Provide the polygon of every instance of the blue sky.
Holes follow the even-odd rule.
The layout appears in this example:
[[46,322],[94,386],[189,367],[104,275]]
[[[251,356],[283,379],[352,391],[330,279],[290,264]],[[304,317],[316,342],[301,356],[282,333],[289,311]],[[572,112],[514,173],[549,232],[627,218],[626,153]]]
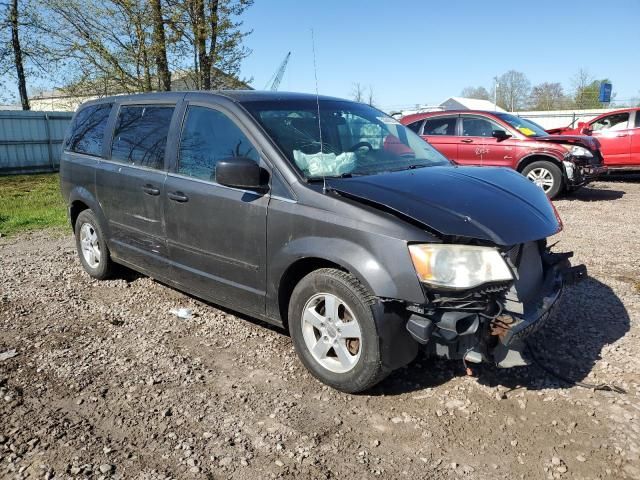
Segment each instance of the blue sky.
[[596,78],[611,78],[618,100],[640,97],[640,0],[619,0],[605,1],[583,0],[477,1],[467,0],[432,1],[386,0],[258,0],[243,16],[245,27],[254,31],[246,40],[246,45],[254,51],[243,63],[243,74],[254,79],[253,86],[262,90],[289,50],[292,55],[280,89],[307,92],[315,91],[310,28],[314,28],[320,93],[350,98],[354,81],[373,89],[377,105],[385,109],[428,103],[438,103],[450,96],[458,95],[465,86],[481,85],[492,89],[493,77],[511,69],[524,72],[533,85],[544,81],[561,82],[567,91],[571,91],[571,78],[581,67],[586,69]]

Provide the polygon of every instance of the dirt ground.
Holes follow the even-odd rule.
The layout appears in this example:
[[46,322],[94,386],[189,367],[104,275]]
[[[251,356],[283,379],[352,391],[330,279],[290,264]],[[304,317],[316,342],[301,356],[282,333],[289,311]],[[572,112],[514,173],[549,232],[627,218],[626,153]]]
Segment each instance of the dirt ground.
[[[555,203],[565,223],[555,251],[575,250],[575,262],[587,263],[591,278],[568,289],[548,328],[531,340],[541,361],[576,381],[616,384],[628,392],[624,394],[568,386],[535,366],[503,371],[488,366],[476,367],[474,376],[465,376],[461,363],[420,358],[365,395],[345,395],[322,386],[303,370],[286,333],[199,301],[145,277],[129,273],[122,279],[100,282],[92,280],[81,270],[70,234],[42,232],[0,239],[0,478],[212,478],[253,479],[289,477],[310,478],[414,478],[449,479],[640,478],[640,177],[603,181]],[[188,321],[168,313],[175,307],[191,307],[198,316]]]

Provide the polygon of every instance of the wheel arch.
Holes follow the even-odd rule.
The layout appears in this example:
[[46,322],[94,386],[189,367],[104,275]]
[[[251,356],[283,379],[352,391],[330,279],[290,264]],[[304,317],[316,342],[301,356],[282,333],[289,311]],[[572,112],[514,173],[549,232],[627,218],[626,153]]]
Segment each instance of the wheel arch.
[[[270,270],[271,281],[268,287],[268,295],[271,299],[267,308],[274,317],[278,317],[286,328],[288,321],[288,306],[293,289],[304,276],[319,268],[334,268],[350,273],[375,297],[397,299],[418,303],[426,301],[416,274],[410,275],[406,271],[414,272],[405,242],[399,242],[393,245],[387,244],[367,248],[363,245],[345,239],[320,237],[303,237],[289,243],[285,249],[274,255]],[[407,265],[400,260],[400,251],[405,251]]]
[[75,234],[75,223],[80,213],[85,210],[90,209],[96,216],[104,233],[108,238],[108,225],[99,203],[92,193],[84,187],[76,187],[70,192],[69,199],[68,214],[72,229]]
[[561,160],[553,155],[548,153],[535,152],[528,155],[519,160],[516,170],[520,173],[529,165],[534,162],[539,161],[547,161],[552,163],[559,167],[564,177],[564,168]]
[[349,272],[346,268],[332,261],[318,257],[301,258],[293,262],[283,273],[280,280],[278,290],[278,309],[284,328],[288,330],[288,309],[291,296],[296,286],[304,277],[317,270],[324,268],[333,268],[347,272]]

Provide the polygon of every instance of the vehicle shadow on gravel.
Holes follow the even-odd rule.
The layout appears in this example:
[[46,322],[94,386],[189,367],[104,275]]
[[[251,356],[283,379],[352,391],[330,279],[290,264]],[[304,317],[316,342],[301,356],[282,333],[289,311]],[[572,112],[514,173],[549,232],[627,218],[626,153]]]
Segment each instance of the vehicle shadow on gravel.
[[[529,338],[528,343],[534,351],[537,360],[572,382],[583,382],[600,358],[602,349],[625,335],[630,330],[630,319],[626,308],[611,288],[593,278],[588,279],[567,288],[553,316],[541,331]],[[461,361],[445,361],[427,358],[421,354],[411,365],[391,375],[369,393],[375,395],[394,395],[441,385],[456,377],[466,375]],[[530,366],[502,370],[489,365],[472,366],[479,383],[493,387],[501,386],[510,389],[524,388],[530,390],[568,388],[569,384],[551,375],[534,363]]]
[[563,200],[576,201],[583,201],[587,202],[594,201],[606,201],[617,200],[623,197],[626,192],[607,188],[583,187],[562,197]]

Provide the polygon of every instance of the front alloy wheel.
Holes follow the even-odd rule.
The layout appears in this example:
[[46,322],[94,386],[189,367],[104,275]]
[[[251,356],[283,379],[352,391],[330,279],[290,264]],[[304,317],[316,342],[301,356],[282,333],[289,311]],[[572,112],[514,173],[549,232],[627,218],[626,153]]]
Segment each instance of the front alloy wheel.
[[297,353],[301,361],[311,374],[324,383],[344,392],[353,393],[368,389],[384,378],[390,372],[382,366],[380,349],[381,343],[377,330],[373,307],[377,302],[356,278],[347,272],[331,268],[323,268],[306,275],[294,288],[289,301],[288,316],[289,330]]
[[334,294],[322,293],[313,296],[307,303],[304,308],[302,332],[306,346],[316,361],[329,371],[337,373],[345,373],[352,369],[360,358],[362,335],[358,322],[350,308]]
[[563,176],[559,166],[549,161],[537,161],[528,165],[523,169],[522,174],[529,180],[541,188],[550,199],[554,198],[561,192],[563,185]]

